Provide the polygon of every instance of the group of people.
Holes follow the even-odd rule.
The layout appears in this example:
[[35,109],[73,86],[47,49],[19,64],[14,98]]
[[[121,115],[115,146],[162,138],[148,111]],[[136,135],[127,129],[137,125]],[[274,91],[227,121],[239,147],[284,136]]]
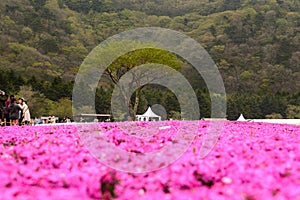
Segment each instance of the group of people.
[[18,99],[13,95],[8,96],[6,93],[0,90],[0,95],[2,95],[6,97],[6,99],[3,106],[1,120],[1,124],[4,125],[16,126],[17,125],[30,125],[31,123],[30,111],[26,101],[23,97]]

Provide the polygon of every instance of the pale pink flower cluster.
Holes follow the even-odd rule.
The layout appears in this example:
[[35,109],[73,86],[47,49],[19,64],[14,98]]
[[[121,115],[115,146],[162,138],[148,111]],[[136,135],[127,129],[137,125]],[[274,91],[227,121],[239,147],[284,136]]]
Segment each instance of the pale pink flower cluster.
[[[141,174],[134,174],[117,171],[110,168],[101,163],[91,155],[82,143],[78,134],[77,126],[71,125],[25,127],[0,127],[0,199],[129,199],[182,199],[186,200],[192,199],[300,199],[300,126],[241,122],[226,122],[215,147],[207,157],[200,159],[199,154],[203,140],[210,124],[208,121],[199,121],[197,133],[193,142],[183,156],[174,163],[160,170]],[[173,142],[174,137],[182,125],[186,134],[191,133],[187,122],[169,121],[167,122],[149,122],[101,123],[97,125],[101,132],[106,135],[107,139],[119,148],[138,153],[145,153],[158,150]]]

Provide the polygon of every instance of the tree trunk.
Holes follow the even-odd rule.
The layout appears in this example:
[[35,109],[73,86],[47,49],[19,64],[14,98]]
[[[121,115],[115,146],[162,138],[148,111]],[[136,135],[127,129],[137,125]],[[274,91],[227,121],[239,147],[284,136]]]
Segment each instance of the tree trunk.
[[135,121],[135,115],[134,110],[132,106],[131,101],[128,102],[129,113],[132,121]]
[[135,99],[133,111],[133,120],[135,121],[136,120],[136,116],[139,102],[139,97],[141,90],[141,88],[138,88],[135,92]]

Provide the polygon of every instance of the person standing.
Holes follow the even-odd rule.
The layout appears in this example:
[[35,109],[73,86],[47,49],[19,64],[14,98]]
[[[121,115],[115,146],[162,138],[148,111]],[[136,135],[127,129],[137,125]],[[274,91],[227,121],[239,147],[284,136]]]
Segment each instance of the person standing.
[[10,103],[11,105],[11,101],[14,97],[14,95],[10,95],[10,97],[8,97],[7,93],[6,96],[7,99],[5,103],[5,114],[4,112],[5,116],[5,125],[8,126],[10,125],[10,113],[9,108],[8,110]]
[[19,104],[22,110],[22,115],[21,120],[20,118],[22,124],[29,125],[31,121],[30,113],[29,108],[27,104],[27,103],[24,98],[20,98],[19,100]]
[[0,114],[1,112],[0,117],[1,115],[0,119],[0,123],[1,127],[3,125],[5,125],[3,121],[6,121],[4,120],[5,110],[5,104],[6,98],[5,94],[6,96],[5,92],[0,89]]
[[19,118],[20,120],[22,110],[19,104],[17,104],[16,100],[14,97],[10,99],[11,102],[9,106],[8,107],[9,114],[10,120],[10,124],[11,126],[15,126],[19,124]]

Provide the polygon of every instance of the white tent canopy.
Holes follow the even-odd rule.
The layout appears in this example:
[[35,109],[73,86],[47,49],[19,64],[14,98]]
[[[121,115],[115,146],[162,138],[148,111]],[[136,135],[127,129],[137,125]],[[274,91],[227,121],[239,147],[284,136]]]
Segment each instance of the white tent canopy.
[[242,113],[237,120],[238,121],[247,121],[244,117]]
[[152,111],[151,107],[148,107],[147,111],[142,115],[137,115],[138,122],[139,121],[161,121],[161,116],[160,116],[156,114]]

